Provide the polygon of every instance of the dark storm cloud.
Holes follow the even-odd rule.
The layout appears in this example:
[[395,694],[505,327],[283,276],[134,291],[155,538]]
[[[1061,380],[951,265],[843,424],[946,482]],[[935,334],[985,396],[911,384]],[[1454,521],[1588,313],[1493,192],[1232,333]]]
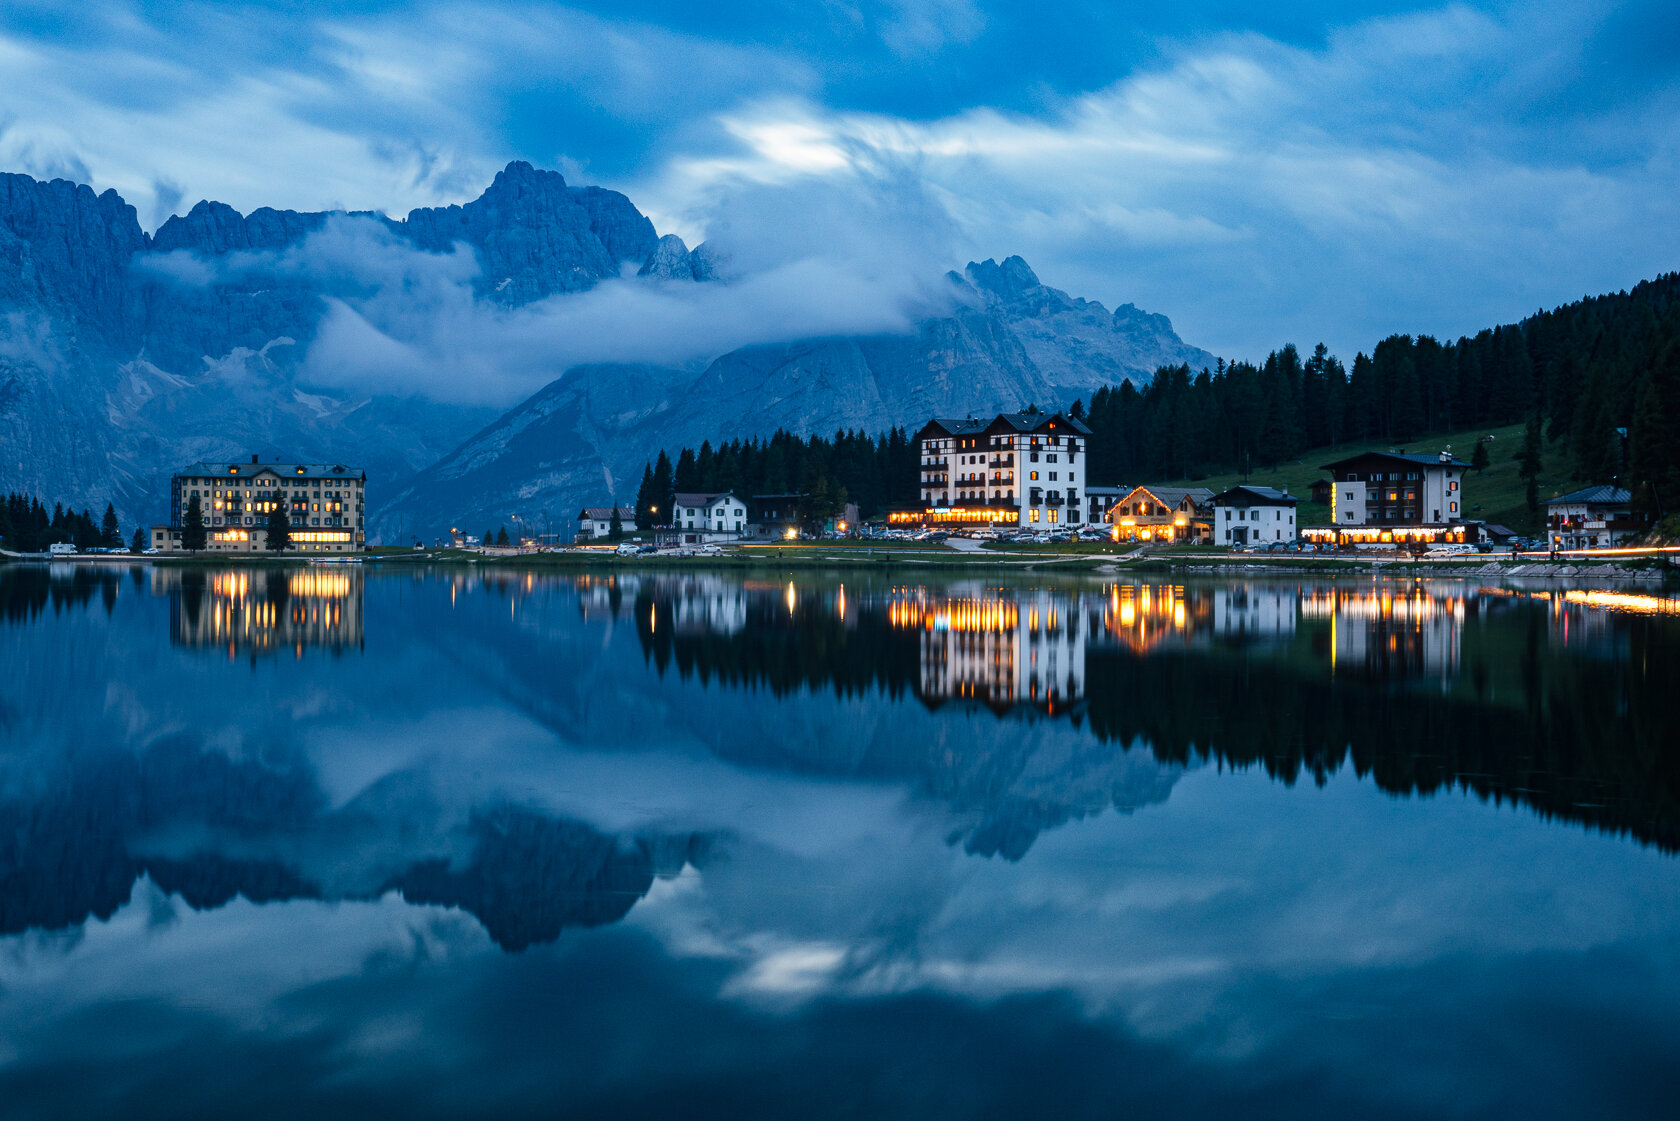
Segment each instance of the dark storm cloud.
[[239,206],[386,209],[469,199],[512,156],[628,191],[662,229],[697,241],[726,219],[716,202],[752,187],[856,189],[884,164],[913,170],[955,231],[943,268],[969,257],[1022,253],[1049,283],[1114,304],[1129,300],[1170,314],[1187,339],[1227,355],[1253,356],[1285,341],[1327,341],[1345,356],[1393,330],[1453,335],[1674,268],[1680,249],[1673,181],[1680,168],[1680,17],[1665,3],[1288,4],[1235,14],[1227,4],[1008,4],[969,0],[836,0],[823,4],[579,3],[567,6],[442,3],[12,5],[0,20],[0,88],[11,122],[0,138],[0,162],[34,173],[71,173],[120,190],[150,217],[202,195]]

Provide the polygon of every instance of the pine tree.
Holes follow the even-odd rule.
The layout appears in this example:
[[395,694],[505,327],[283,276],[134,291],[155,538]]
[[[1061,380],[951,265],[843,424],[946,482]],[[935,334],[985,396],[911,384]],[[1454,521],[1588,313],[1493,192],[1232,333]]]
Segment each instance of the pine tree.
[[1471,466],[1480,476],[1490,464],[1490,458],[1485,440],[1477,440],[1471,461]]
[[291,537],[289,516],[283,505],[277,502],[269,513],[266,526],[266,549],[277,554],[294,547]]
[[672,509],[674,489],[674,474],[672,464],[663,448],[656,459],[653,474],[652,494],[653,502],[650,508],[653,513],[652,525],[672,525],[674,516]]
[[137,526],[135,530],[129,546],[129,553],[137,555],[144,553],[147,546],[145,532],[142,527]]
[[1648,370],[1640,385],[1630,433],[1630,473],[1635,484],[1650,484],[1657,514],[1680,510],[1680,340],[1668,345]]
[[113,504],[108,502],[107,509],[103,517],[101,531],[101,546],[109,548],[121,548],[122,540],[117,516]]
[[1524,447],[1517,457],[1521,465],[1519,475],[1526,483],[1525,497],[1528,509],[1532,512],[1539,512],[1539,497],[1538,479],[1542,466],[1542,428],[1540,412],[1537,407],[1531,414],[1525,432]]
[[655,523],[653,508],[663,502],[655,496],[655,483],[652,463],[645,463],[643,475],[637,491],[635,503],[635,524],[642,529],[651,528]]
[[504,525],[497,530],[495,538],[495,545],[498,547],[509,547],[510,541],[508,533]]
[[612,511],[609,527],[609,541],[616,542],[622,540],[624,534],[622,519],[616,501]]
[[200,497],[194,496],[189,499],[188,507],[182,523],[182,547],[191,554],[206,549],[208,539]]

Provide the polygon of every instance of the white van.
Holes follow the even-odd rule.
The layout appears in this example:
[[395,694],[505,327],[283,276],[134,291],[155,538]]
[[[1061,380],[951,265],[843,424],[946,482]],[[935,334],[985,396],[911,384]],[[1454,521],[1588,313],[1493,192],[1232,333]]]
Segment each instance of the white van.
[[48,551],[49,555],[54,557],[71,556],[75,555],[78,551],[73,543],[53,543],[48,546]]

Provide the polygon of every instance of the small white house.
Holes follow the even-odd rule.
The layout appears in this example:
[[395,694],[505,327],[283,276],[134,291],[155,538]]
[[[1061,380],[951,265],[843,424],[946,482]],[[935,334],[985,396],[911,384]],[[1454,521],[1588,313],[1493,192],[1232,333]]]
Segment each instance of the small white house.
[[[582,509],[577,517],[578,523],[578,540],[599,539],[609,537],[611,530],[611,523],[614,511],[614,507],[591,507]],[[622,532],[629,533],[637,531],[634,507],[620,507],[618,511]]]
[[1213,539],[1215,544],[1237,547],[1293,541],[1297,538],[1296,510],[1298,499],[1277,488],[1238,485],[1212,498],[1215,515]]
[[672,526],[682,544],[701,544],[736,540],[746,532],[748,513],[746,501],[730,493],[678,493],[674,497],[672,512]]

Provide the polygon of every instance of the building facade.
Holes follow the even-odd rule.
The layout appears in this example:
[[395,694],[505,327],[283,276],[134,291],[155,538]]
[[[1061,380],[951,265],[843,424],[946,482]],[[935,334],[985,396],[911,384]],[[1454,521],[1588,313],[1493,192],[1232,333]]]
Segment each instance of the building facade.
[[278,507],[288,512],[293,549],[301,553],[353,552],[365,548],[366,471],[340,464],[263,463],[253,454],[248,462],[199,462],[182,469],[171,478],[170,523],[152,527],[152,547],[166,552],[182,549],[181,529],[193,498],[198,498],[206,530],[206,551],[230,553],[263,552],[267,544],[267,525],[271,512]]
[[1298,499],[1279,489],[1244,485],[1232,488],[1214,497],[1214,543],[1236,547],[1294,541],[1297,536],[1296,516]]
[[1304,528],[1303,535],[1313,540],[1343,545],[1418,544],[1478,541],[1480,524],[1464,519],[1462,484],[1468,465],[1444,451],[1435,456],[1388,452],[1363,454],[1322,466],[1335,484],[1331,494],[1332,526]]
[[746,501],[730,493],[694,493],[678,492],[674,496],[670,537],[682,544],[719,543],[738,540],[745,533],[748,513]]
[[1112,525],[1112,535],[1115,541],[1207,543],[1213,539],[1213,492],[1206,488],[1140,487],[1133,488],[1108,510],[1107,519]]
[[1555,549],[1580,549],[1621,545],[1641,535],[1648,527],[1648,520],[1631,509],[1631,494],[1628,490],[1610,486],[1594,486],[1552,499],[1547,502],[1547,535],[1550,546]]
[[[611,524],[614,511],[614,507],[591,507],[582,509],[577,517],[578,524],[577,539],[581,541],[608,538],[611,533]],[[620,519],[621,532],[628,533],[637,531],[634,507],[616,508]]]
[[1086,520],[1081,497],[1089,448],[1090,429],[1080,421],[1060,413],[1019,412],[999,414],[991,420],[937,418],[926,423],[915,437],[920,455],[919,480],[923,509],[891,515],[890,521],[940,525],[1005,526],[1040,529],[1080,526]]

